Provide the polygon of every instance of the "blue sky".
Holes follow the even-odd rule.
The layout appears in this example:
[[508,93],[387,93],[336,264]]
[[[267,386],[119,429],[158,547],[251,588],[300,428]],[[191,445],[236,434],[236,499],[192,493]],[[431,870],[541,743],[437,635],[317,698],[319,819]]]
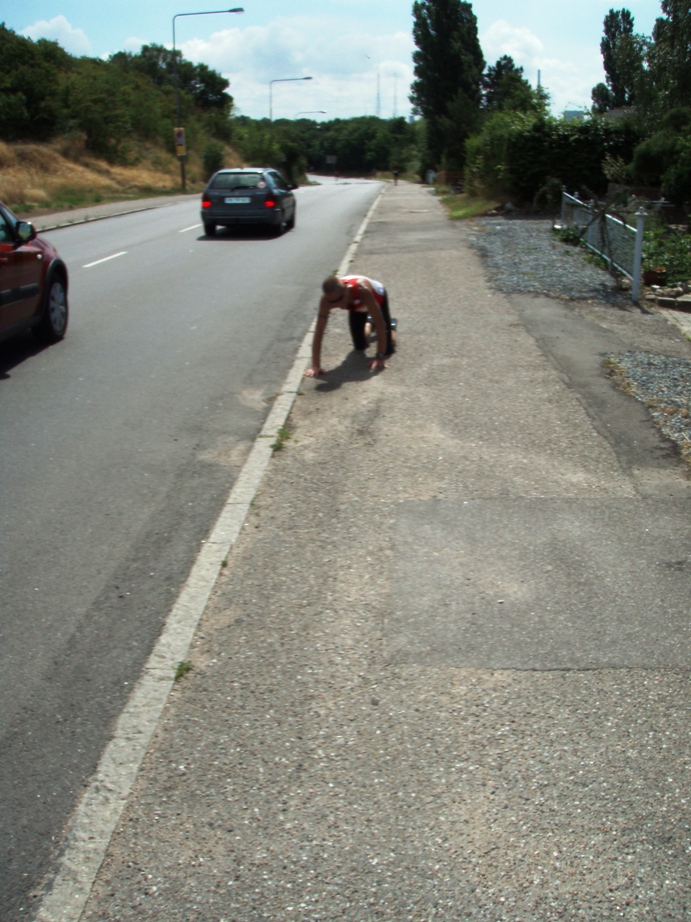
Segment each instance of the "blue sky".
[[[175,28],[176,44],[188,59],[209,65],[229,79],[238,112],[256,118],[268,116],[271,80],[309,76],[313,80],[272,84],[273,118],[292,118],[303,112],[316,119],[345,118],[366,114],[408,116],[410,109],[408,94],[412,78],[412,0],[235,0],[232,5],[244,6],[245,13],[178,17]],[[649,35],[660,10],[660,0],[635,0],[620,5],[609,0],[581,0],[571,3],[542,0],[482,0],[473,4],[485,60],[492,64],[503,54],[511,55],[534,86],[539,78],[550,94],[554,113],[590,106],[590,89],[604,78],[599,48],[604,18],[610,8],[631,10],[637,32]],[[0,20],[17,32],[33,38],[53,38],[74,55],[104,56],[122,50],[136,51],[145,42],[172,46],[174,14],[231,8],[231,4],[204,0],[105,0],[0,0]]]

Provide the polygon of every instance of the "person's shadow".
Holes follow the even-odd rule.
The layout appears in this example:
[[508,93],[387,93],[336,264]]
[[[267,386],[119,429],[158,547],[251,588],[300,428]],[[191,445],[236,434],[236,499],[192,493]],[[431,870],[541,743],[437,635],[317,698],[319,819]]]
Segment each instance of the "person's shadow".
[[339,366],[329,370],[326,377],[317,378],[316,390],[323,393],[335,390],[347,383],[353,383],[368,381],[381,372],[370,370],[369,366],[372,356],[368,356],[357,350],[351,350]]

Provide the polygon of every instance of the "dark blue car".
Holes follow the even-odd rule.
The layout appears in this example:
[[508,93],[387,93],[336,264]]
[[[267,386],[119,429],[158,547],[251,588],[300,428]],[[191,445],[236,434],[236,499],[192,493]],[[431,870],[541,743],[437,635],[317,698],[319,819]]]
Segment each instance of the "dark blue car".
[[206,235],[213,236],[218,226],[232,227],[244,225],[258,225],[268,227],[278,236],[295,227],[296,211],[296,200],[291,187],[278,171],[270,168],[244,168],[240,169],[224,169],[215,173],[209,181],[202,196],[201,215]]

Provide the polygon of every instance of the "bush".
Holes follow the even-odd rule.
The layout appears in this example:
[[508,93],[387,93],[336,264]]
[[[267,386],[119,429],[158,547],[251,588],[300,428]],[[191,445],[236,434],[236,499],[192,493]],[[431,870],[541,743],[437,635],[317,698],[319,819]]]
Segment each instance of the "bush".
[[486,121],[482,133],[467,142],[468,159],[466,180],[476,193],[483,191],[506,195],[524,202],[533,202],[540,191],[556,182],[589,195],[605,193],[609,182],[604,169],[619,161],[630,162],[634,148],[640,139],[638,131],[628,121],[614,122],[598,118],[592,118],[577,122],[519,113],[499,113]]
[[202,162],[204,173],[204,177],[208,180],[214,173],[223,168],[224,164],[224,148],[219,142],[211,141],[207,143],[202,152]]
[[667,284],[691,280],[691,235],[678,233],[661,225],[657,225],[644,232],[643,259],[643,270],[665,268]]

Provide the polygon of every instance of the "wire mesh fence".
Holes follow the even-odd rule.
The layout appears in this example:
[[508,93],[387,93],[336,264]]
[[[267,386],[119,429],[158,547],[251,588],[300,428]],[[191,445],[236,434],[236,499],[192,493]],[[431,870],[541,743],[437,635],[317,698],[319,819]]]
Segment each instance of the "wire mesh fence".
[[607,213],[605,209],[592,201],[587,203],[582,201],[563,190],[562,197],[561,226],[566,227],[576,227],[581,229],[583,242],[593,251],[607,260],[610,268],[614,267],[632,281],[632,301],[637,302],[639,297],[641,272],[643,237],[646,213],[641,209],[636,215],[636,227],[632,227],[625,222]]

